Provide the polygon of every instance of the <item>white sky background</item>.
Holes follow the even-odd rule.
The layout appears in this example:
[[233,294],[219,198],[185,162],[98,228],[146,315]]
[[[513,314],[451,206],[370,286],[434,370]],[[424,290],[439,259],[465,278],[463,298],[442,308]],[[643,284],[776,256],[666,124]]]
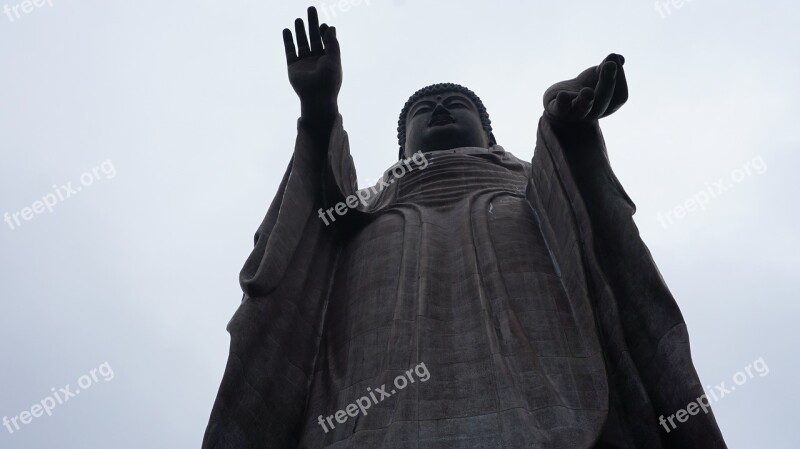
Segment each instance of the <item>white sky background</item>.
[[[16,213],[68,181],[78,186],[81,174],[110,159],[117,176],[101,180],[14,229],[0,222],[0,416],[14,416],[93,369],[107,361],[116,374],[12,434],[0,426],[1,448],[198,448],[226,362],[229,339],[225,327],[241,299],[237,276],[292,153],[300,106],[287,78],[280,31],[306,12],[300,1],[56,1],[12,21],[0,14],[0,213]],[[730,448],[795,448],[797,443],[798,287],[797,181],[800,113],[798,3],[786,1],[694,0],[662,18],[651,0],[514,2],[371,0],[328,20],[337,27],[343,55],[344,82],[339,100],[360,178],[373,180],[396,159],[396,116],[412,91],[434,82],[458,82],[476,91],[488,108],[499,143],[522,159],[531,159],[545,88],[600,62],[610,51],[624,54],[631,100],[612,117],[601,120],[613,168],[638,208],[637,223],[688,323],[695,363],[704,384],[717,385],[762,356],[770,370],[766,377],[755,377],[712,406]],[[685,201],[759,156],[769,169],[743,179],[719,197],[665,228],[656,217]]]

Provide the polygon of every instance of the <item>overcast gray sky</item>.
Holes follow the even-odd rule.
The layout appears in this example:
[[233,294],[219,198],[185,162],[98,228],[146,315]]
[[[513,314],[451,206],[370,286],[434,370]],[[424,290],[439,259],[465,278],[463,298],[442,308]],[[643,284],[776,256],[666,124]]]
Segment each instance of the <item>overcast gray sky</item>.
[[[0,224],[2,308],[0,312],[0,416],[15,417],[69,385],[88,388],[17,430],[0,427],[1,448],[199,448],[227,357],[229,338],[224,329],[241,298],[237,274],[250,251],[253,234],[272,199],[292,151],[300,106],[287,80],[280,32],[309,5],[298,1],[185,0],[89,1],[38,0],[42,6],[3,0],[0,18],[0,212],[12,218]],[[730,448],[797,448],[798,311],[797,171],[799,166],[800,71],[799,4],[787,1],[695,0],[658,11],[653,0],[542,2],[372,0],[358,4],[323,0],[331,24],[337,25],[345,72],[340,104],[360,179],[373,180],[396,159],[396,115],[412,91],[433,82],[457,82],[477,92],[488,108],[499,143],[520,158],[531,158],[544,89],[600,62],[610,51],[624,54],[631,98],[619,112],[601,122],[613,168],[638,208],[635,219],[688,323],[695,364],[705,385],[731,384],[735,374],[762,357],[769,374],[752,378],[712,405]],[[703,208],[686,205],[692,199],[703,201]],[[716,193],[705,202],[702,192]]]

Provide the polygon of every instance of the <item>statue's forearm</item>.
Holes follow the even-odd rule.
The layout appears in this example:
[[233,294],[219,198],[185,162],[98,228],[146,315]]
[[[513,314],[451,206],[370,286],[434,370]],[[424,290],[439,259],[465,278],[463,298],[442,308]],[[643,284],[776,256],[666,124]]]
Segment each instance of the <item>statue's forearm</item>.
[[563,150],[563,155],[572,174],[576,178],[575,182],[582,186],[590,184],[598,178],[598,174],[606,169],[607,161],[605,156],[603,139],[598,120],[575,121],[569,122],[554,119],[545,113],[542,120],[547,123],[550,132],[557,141]]
[[[618,181],[610,165],[607,155],[605,144],[598,120],[589,120],[580,122],[566,123],[549,119],[546,114],[541,120],[546,124],[544,133],[549,134],[549,138],[542,134],[541,125],[539,137],[551,141],[555,140],[563,151],[564,161],[580,191],[584,194],[585,200],[592,203],[597,203],[595,196],[602,192],[614,192],[633,208],[633,204]],[[586,206],[590,208],[594,205],[590,204]]]

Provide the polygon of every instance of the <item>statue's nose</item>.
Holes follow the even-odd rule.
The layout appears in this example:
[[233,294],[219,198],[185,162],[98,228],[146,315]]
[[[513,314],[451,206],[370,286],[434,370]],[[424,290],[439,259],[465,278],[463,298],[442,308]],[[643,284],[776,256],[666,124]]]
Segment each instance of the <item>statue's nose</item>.
[[432,112],[432,116],[443,115],[450,115],[450,114],[449,110],[440,103],[439,102]]
[[432,112],[427,126],[431,126],[436,123],[443,124],[450,123],[454,123],[455,120],[447,108],[440,104],[437,105]]

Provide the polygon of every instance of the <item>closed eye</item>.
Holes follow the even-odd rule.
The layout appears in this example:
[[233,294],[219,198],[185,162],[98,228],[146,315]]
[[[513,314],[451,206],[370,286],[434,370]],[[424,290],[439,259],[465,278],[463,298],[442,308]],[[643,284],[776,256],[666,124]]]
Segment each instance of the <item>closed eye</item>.
[[418,108],[417,108],[413,114],[412,113],[412,117],[414,117],[420,114],[430,112],[434,109],[433,108],[426,106],[422,106]]
[[469,105],[467,104],[459,98],[455,97],[457,98],[448,99],[445,103],[446,107],[449,108],[469,108]]

